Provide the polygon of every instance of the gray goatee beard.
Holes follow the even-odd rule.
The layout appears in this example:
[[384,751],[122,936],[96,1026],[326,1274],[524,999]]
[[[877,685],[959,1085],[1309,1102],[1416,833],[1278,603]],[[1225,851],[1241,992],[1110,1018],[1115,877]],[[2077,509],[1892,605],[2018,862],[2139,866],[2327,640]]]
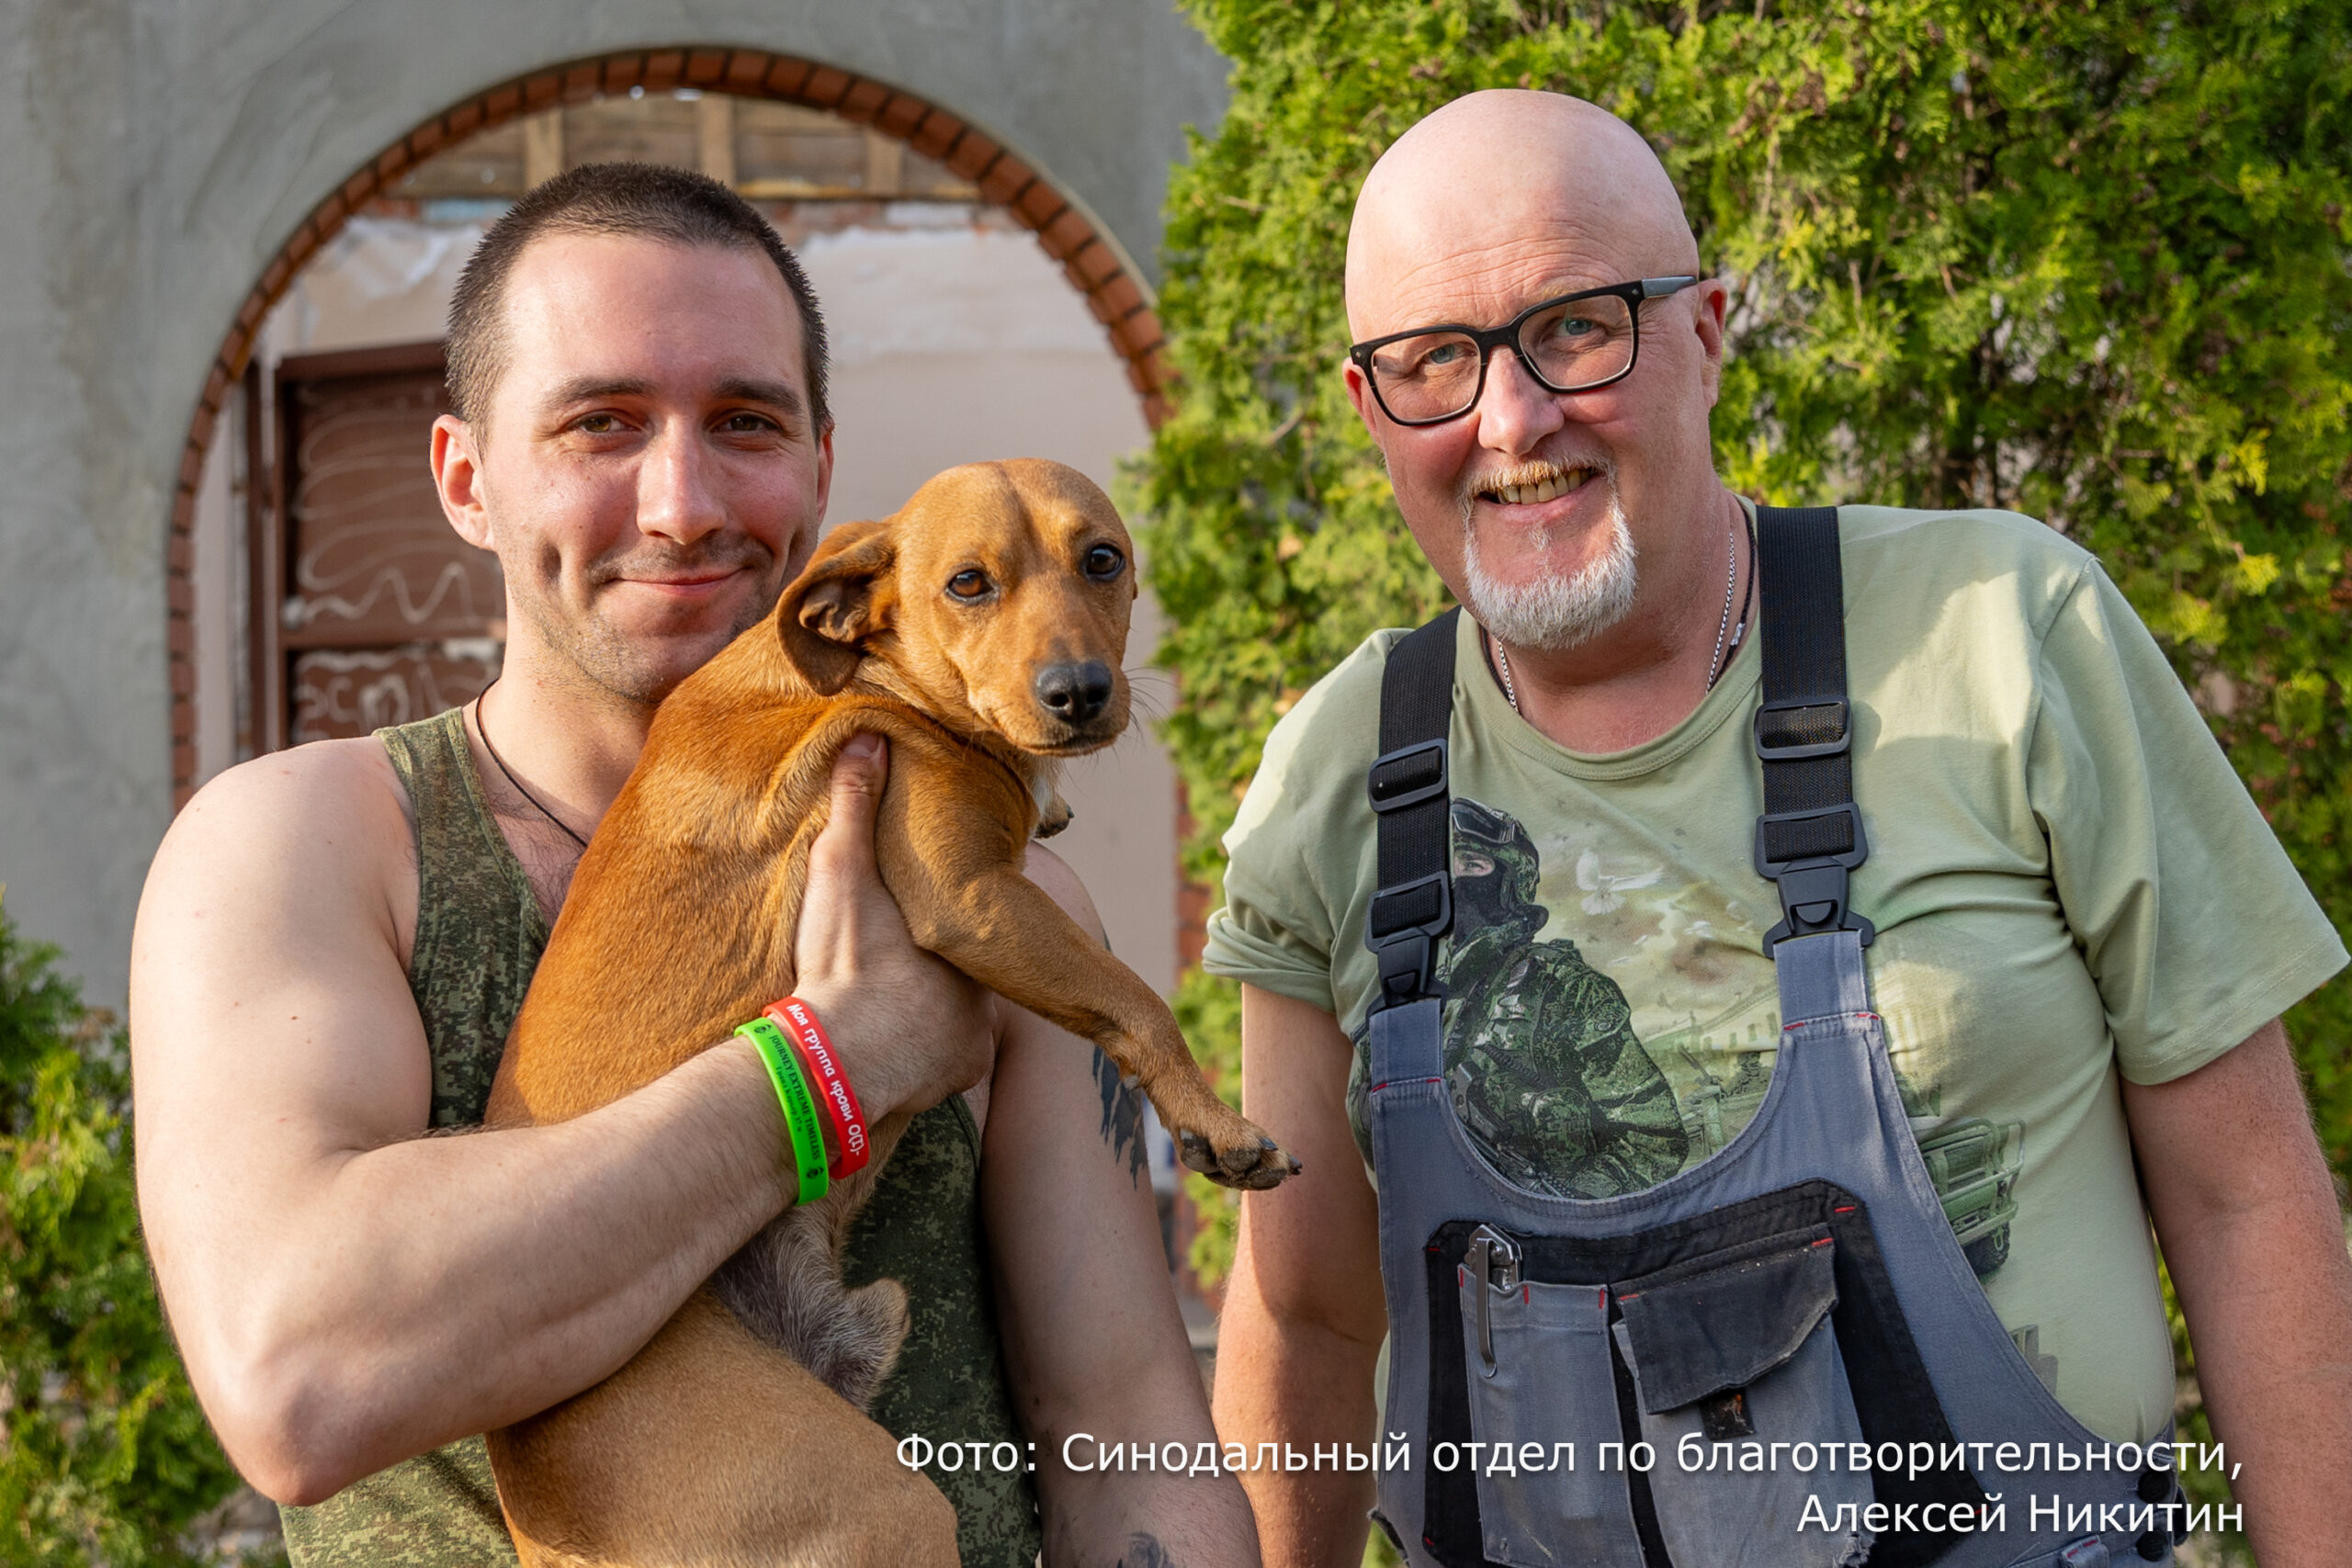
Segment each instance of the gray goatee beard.
[[[1529,582],[1507,585],[1484,570],[1471,502],[1464,501],[1466,598],[1473,615],[1494,637],[1512,646],[1558,653],[1576,648],[1617,624],[1631,610],[1637,584],[1636,553],[1612,473],[1599,475],[1609,486],[1607,518],[1611,533],[1604,554],[1570,577],[1546,577]],[[1550,540],[1540,532],[1533,542],[1540,551]]]

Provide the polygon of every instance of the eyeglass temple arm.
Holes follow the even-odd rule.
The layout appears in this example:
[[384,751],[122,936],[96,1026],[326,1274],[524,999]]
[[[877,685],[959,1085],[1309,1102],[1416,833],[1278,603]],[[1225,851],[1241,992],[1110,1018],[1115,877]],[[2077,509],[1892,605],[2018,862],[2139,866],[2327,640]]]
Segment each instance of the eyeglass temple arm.
[[1648,299],[1672,295],[1695,284],[1699,279],[1692,276],[1673,276],[1648,278],[1642,280],[1643,299]]

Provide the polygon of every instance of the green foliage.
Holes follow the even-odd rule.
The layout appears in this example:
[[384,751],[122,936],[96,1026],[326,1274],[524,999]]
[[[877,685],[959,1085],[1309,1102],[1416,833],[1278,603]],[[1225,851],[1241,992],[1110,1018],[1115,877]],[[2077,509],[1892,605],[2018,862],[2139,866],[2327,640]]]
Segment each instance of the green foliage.
[[55,949],[23,940],[0,907],[0,1562],[61,1566],[102,1561],[113,1568],[196,1561],[178,1542],[190,1521],[230,1492],[235,1477],[205,1423],[165,1329],[140,1239],[130,1163],[126,1036],[105,1011],[84,1008],[75,986],[54,972]]
[[[1170,626],[1160,658],[1181,674],[1182,704],[1166,727],[1199,829],[1185,849],[1191,874],[1217,881],[1225,832],[1273,721],[1372,629],[1425,620],[1446,598],[1396,518],[1376,453],[1343,396],[1342,255],[1352,194],[1378,153],[1419,118],[1467,90],[1518,85],[1568,91],[1612,108],[1651,140],[1682,193],[1706,264],[1732,284],[1731,356],[1713,425],[1719,469],[1735,488],[1772,502],[2011,507],[2043,518],[2094,549],[2167,649],[2285,845],[2340,929],[2352,925],[2352,0],[1756,0],[1753,6],[1515,0],[1190,0],[1196,21],[1236,66],[1229,114],[1171,182],[1161,317],[1182,383],[1175,412],[1128,482]],[[2331,1162],[2352,1174],[2352,987],[2334,986],[2288,1018]],[[1238,1092],[1233,987],[1195,976],[1183,988],[1187,1032]],[[1201,1182],[1204,1272],[1230,1258],[1230,1201]]]
[[[1344,399],[1341,267],[1351,196],[1373,161],[1407,126],[1462,92],[1500,85],[1560,89],[1601,102],[1645,132],[1681,189],[1707,265],[1732,283],[1731,357],[1714,424],[1719,468],[1736,489],[1784,505],[1861,499],[1915,506],[2002,505],[2038,514],[2094,549],[2170,650],[2284,842],[2341,928],[2352,920],[2346,826],[2352,468],[2352,1],[1758,0],[1756,5],[1537,4],[1516,0],[1193,0],[1193,15],[1235,67],[1231,109],[1171,182],[1161,316],[1182,383],[1176,411],[1128,481],[1170,628],[1160,657],[1182,676],[1182,705],[1165,726],[1199,829],[1185,849],[1192,874],[1218,878],[1218,844],[1275,718],[1371,629],[1424,620],[1445,596],[1397,520],[1376,453]],[[2289,1018],[2336,1168],[2352,1172],[2352,987],[2332,987]]]

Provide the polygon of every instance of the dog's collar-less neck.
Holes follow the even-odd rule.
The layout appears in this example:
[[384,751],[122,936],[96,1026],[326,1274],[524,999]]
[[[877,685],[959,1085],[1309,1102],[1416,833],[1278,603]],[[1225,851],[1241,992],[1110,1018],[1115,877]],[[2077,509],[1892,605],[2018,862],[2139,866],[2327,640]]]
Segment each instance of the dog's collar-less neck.
[[1043,770],[1031,765],[1027,754],[1014,751],[1008,755],[1006,750],[991,744],[985,738],[967,738],[963,742],[973,751],[988,759],[1010,776],[1022,792],[1033,799],[1041,812],[1052,797],[1051,784]]
[[964,750],[986,759],[1005,773],[1020,792],[1035,801],[1041,817],[1055,797],[1050,772],[1027,753],[991,742],[987,737],[965,734],[952,728],[897,693],[876,683],[867,689],[897,708],[902,716],[925,725]]

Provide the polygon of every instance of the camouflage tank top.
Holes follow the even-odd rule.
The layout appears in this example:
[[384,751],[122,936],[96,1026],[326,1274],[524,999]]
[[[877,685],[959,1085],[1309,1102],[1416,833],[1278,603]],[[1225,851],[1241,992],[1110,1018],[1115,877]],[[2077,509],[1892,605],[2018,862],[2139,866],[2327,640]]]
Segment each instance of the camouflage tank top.
[[[500,1055],[549,932],[521,866],[497,828],[472,764],[459,714],[455,712],[378,732],[411,799],[416,821],[421,904],[409,977],[434,1061],[431,1122],[435,1128],[480,1124]],[[899,1364],[876,1398],[872,1416],[895,1436],[1012,1443],[1025,1456],[999,1349],[978,1191],[978,1135],[960,1095],[914,1119],[850,1238],[844,1272],[853,1286],[886,1277],[900,1280],[910,1295],[910,1332]],[[481,1438],[456,1442],[359,1481],[319,1506],[280,1509],[292,1568],[471,1568],[516,1563]],[[926,1471],[957,1511],[959,1552],[970,1568],[1034,1568],[1042,1537],[1028,1473],[965,1469]]]

